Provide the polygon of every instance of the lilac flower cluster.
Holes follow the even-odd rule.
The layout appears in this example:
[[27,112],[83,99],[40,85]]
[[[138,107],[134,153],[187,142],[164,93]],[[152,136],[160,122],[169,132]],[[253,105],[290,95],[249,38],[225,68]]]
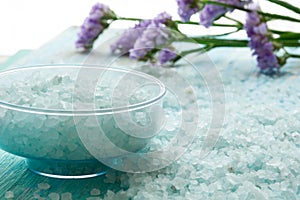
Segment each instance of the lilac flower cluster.
[[[177,0],[178,9],[178,13],[182,20],[185,21],[189,21],[191,16],[196,13],[200,11],[200,24],[205,25],[203,26],[208,27],[212,25],[214,21],[226,13],[234,10],[233,8],[212,4],[207,4],[202,8],[203,4],[201,1],[197,0]],[[247,4],[253,1],[251,0],[215,0],[216,2],[225,3],[225,4],[234,6],[239,7],[243,7]]]
[[177,0],[178,9],[178,13],[182,20],[186,22],[187,21],[189,21],[191,16],[199,11],[200,9],[198,3],[199,5],[199,1],[197,0]]
[[[168,43],[171,39],[171,35],[169,29],[168,31],[167,25],[171,20],[171,16],[165,12],[158,14],[158,16],[152,20],[146,20],[142,21],[134,27],[129,29],[125,30],[119,39],[113,44],[111,46],[112,51],[116,53],[116,52],[124,54],[129,52],[129,57],[134,59],[141,60],[145,60],[152,59],[154,55],[158,50],[159,48],[164,48]],[[158,57],[160,63],[165,63],[169,61],[174,58],[175,58],[174,54],[176,55],[174,51],[172,54],[170,49],[165,51],[163,49]]]
[[78,38],[76,42],[76,48],[90,49],[93,45],[93,43],[97,38],[103,31],[105,29],[109,26],[109,24],[107,20],[112,19],[116,16],[115,15],[113,11],[107,6],[103,4],[99,3],[96,3],[92,8],[90,12],[88,17],[87,17],[82,25],[79,33],[78,34]]
[[257,56],[258,67],[259,67],[262,73],[267,74],[273,74],[278,72],[280,66],[277,58],[275,54],[274,53],[274,47],[273,43],[269,40],[271,38],[268,34],[268,29],[267,25],[257,11],[261,8],[256,4],[252,4],[248,6],[250,7],[249,8],[254,11],[247,13],[247,16],[245,25],[245,29],[249,38],[250,38],[249,45],[250,48],[254,51],[253,54]]
[[112,52],[117,53],[124,54],[130,52],[128,51],[134,47],[135,40],[136,42],[137,38],[139,38],[148,26],[150,25],[151,21],[152,20],[144,20],[139,23],[140,24],[135,25],[135,27],[125,30],[119,38],[115,43],[111,45],[111,48]]
[[[226,13],[235,10],[232,8],[226,7],[218,5],[210,4],[208,4],[204,6],[200,13],[200,24],[204,25],[207,28],[212,25],[214,21]],[[250,2],[251,0],[246,1],[236,0],[217,0],[217,2],[225,3],[228,5],[232,5],[238,7],[242,7],[246,4]]]
[[159,52],[158,59],[161,64],[163,64],[169,62],[171,60],[175,59],[177,56],[177,54],[174,49],[175,48],[169,47],[165,48],[164,48]]
[[[130,58],[137,59],[143,59],[143,58],[147,59],[147,54],[157,47],[161,47],[168,42],[168,41],[170,37],[167,29],[164,27],[157,26],[153,23],[146,28],[146,29],[140,37],[136,40],[133,48],[129,50],[130,54]],[[148,55],[148,56],[152,56],[150,55]]]

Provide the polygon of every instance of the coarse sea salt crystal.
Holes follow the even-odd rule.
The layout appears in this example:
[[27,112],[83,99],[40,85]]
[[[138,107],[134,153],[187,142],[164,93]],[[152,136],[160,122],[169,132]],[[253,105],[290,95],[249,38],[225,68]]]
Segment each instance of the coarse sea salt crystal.
[[38,186],[38,188],[42,190],[46,190],[50,189],[51,186],[47,183],[39,183]]
[[[92,133],[99,123],[101,125],[105,124],[108,128],[107,132],[109,133],[110,129],[118,128],[116,122],[112,120],[112,116],[104,117],[100,117],[95,120],[91,117],[92,120],[88,119],[84,124],[84,119],[75,125],[72,117],[56,116],[52,115],[24,113],[16,111],[1,109],[0,113],[7,123],[6,131],[11,131],[2,137],[8,138],[12,135],[17,136],[12,139],[17,145],[11,146],[11,150],[18,153],[20,149],[28,155],[38,155],[40,158],[45,156],[57,159],[76,159],[79,157],[83,160],[91,155],[85,152],[81,154],[79,151],[82,147],[78,137],[71,133],[70,129],[78,125],[85,129],[89,128]],[[89,105],[93,105],[95,109],[100,108],[107,108],[112,106],[112,97],[110,97],[112,92],[112,86],[97,86],[95,91],[90,91],[79,85],[79,89],[78,94],[73,93],[75,80],[71,80],[70,77],[64,76],[38,78],[39,74],[30,76],[26,79],[17,83],[13,83],[10,88],[4,88],[5,91],[0,92],[0,99],[4,98],[7,102],[18,103],[22,106],[29,104],[28,106],[36,109],[52,109],[57,110],[63,107],[68,107],[68,110],[72,110],[75,105],[79,106],[87,101]],[[132,103],[136,103],[146,97],[148,90],[139,89],[137,93],[132,96]],[[147,113],[141,112],[137,114],[136,119],[142,126],[151,121]],[[143,147],[138,140],[130,140],[124,137],[125,143],[133,146],[139,149]],[[127,105],[122,98],[114,99],[113,103]],[[73,137],[66,136],[64,133],[70,133]],[[74,142],[66,147],[69,149],[65,148],[70,141]],[[4,139],[7,144],[12,142]],[[99,150],[105,149],[98,145]],[[116,140],[123,140],[121,139],[116,137]],[[47,141],[46,145],[43,141]],[[75,102],[79,101],[78,105]],[[11,120],[15,123],[10,123]],[[88,96],[91,94],[95,96]],[[98,135],[92,134],[96,137]]]
[[57,193],[51,193],[47,196],[51,199],[49,200],[60,200],[60,195]]
[[5,109],[0,108],[0,118],[1,118],[5,117],[6,111]]
[[[290,115],[298,109],[295,104],[299,99],[299,87],[294,87],[299,84],[299,78],[293,75],[299,72],[284,75],[279,78],[268,78],[264,76],[246,75],[239,73],[242,71],[230,69],[230,74],[235,76],[223,76],[225,80],[224,88],[226,92],[226,117],[217,144],[213,147],[214,151],[207,155],[204,160],[198,157],[201,151],[201,146],[206,135],[205,130],[209,127],[211,99],[203,96],[206,92],[200,84],[194,89],[194,94],[199,93],[199,117],[206,122],[197,133],[199,137],[190,147],[184,155],[165,169],[155,172],[139,175],[128,174],[125,178],[121,179],[121,184],[126,183],[128,188],[124,199],[160,199],[164,197],[168,199],[265,199],[300,199],[299,188],[299,173],[300,165],[298,157],[299,147],[299,126],[300,112]],[[164,191],[166,186],[174,185],[176,188],[185,184],[182,188],[191,190],[185,193]],[[113,192],[108,189],[105,199],[120,199],[124,191]],[[174,108],[177,102],[175,98],[170,101],[164,102],[164,106]],[[276,102],[279,96],[284,100],[281,109],[277,108]],[[115,174],[105,179],[110,183],[117,183]],[[157,144],[161,144],[163,137],[158,136],[154,140]],[[190,169],[190,175],[180,171],[187,170],[187,166],[194,166]],[[172,131],[172,124],[175,119],[170,119],[171,123],[167,127]],[[194,81],[200,76],[196,76],[189,79]],[[240,75],[247,76],[242,81]],[[238,69],[242,69],[237,61]],[[189,114],[193,116],[197,110]],[[227,73],[222,68],[221,73]],[[177,85],[172,79],[173,83],[169,84]],[[229,67],[234,66],[234,61]],[[198,184],[191,182],[196,180]],[[239,59],[234,55],[234,59]],[[178,177],[174,182],[174,177]],[[221,67],[226,65],[222,63]],[[172,117],[172,109],[170,112]]]
[[99,197],[90,197],[86,198],[86,200],[101,200],[103,198]]
[[61,200],[72,200],[72,193],[68,192],[64,193],[62,193],[61,196]]
[[94,196],[100,195],[100,190],[96,188],[93,188],[90,192],[91,195]]
[[11,199],[14,198],[14,192],[10,191],[7,191],[5,194],[5,198],[7,199]]
[[296,196],[293,192],[289,191],[282,191],[281,194],[284,198],[285,196],[285,199],[290,200],[297,200],[297,197]]
[[108,190],[104,199],[107,200],[113,200],[115,197],[115,193],[113,191],[109,190]]
[[44,127],[56,127],[54,126],[58,125],[59,121],[60,120],[53,117],[51,118],[50,118],[46,120],[44,125],[46,126]]
[[39,189],[35,190],[33,193],[33,197],[37,199],[41,198],[40,194],[41,190]]

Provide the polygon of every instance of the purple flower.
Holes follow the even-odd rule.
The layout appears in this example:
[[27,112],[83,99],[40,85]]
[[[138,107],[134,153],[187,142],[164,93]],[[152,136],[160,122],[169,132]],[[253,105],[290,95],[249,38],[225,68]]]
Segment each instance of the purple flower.
[[88,17],[87,17],[82,25],[79,33],[78,34],[78,38],[76,42],[76,48],[90,49],[93,45],[93,43],[97,38],[103,31],[105,29],[110,25],[107,21],[108,19],[112,19],[116,16],[115,15],[113,11],[109,9],[109,7],[103,4],[97,3],[92,8],[90,12]]
[[167,30],[166,25],[170,20],[171,22],[171,16],[165,12],[159,14],[156,18],[155,17],[143,32],[137,39],[134,44],[134,47],[129,51],[130,53],[129,57],[134,59],[143,60],[151,58],[154,55],[150,52],[156,48],[159,48],[165,45],[170,39],[170,33],[168,29]]
[[[234,10],[233,8],[226,7],[218,5],[210,4],[208,4],[204,6],[200,13],[200,24],[204,25],[207,28],[212,25],[214,21],[223,15],[227,12],[230,12]],[[252,1],[252,0],[243,1],[239,0],[216,0],[216,1],[221,3],[225,3],[229,5],[237,6],[238,7],[242,7],[246,4]]]
[[178,15],[181,17],[182,21],[189,21],[191,16],[196,13],[200,10],[198,4],[199,1],[195,0],[177,0],[178,10]]
[[176,59],[177,55],[172,48],[168,47],[170,48],[165,48],[160,51],[158,56],[158,60],[160,64],[163,64],[167,62],[172,61],[175,57]]
[[275,54],[274,53],[274,47],[272,42],[270,42],[268,34],[268,28],[266,23],[264,22],[262,17],[258,14],[257,10],[261,9],[259,8],[258,4],[252,4],[248,6],[250,7],[249,8],[254,11],[248,12],[247,15],[246,22],[244,27],[250,40],[249,43],[249,47],[254,51],[253,54],[257,56],[258,66],[263,74],[273,74],[278,72],[279,70],[280,64],[279,66],[278,60]]
[[111,45],[111,50],[115,53],[117,52],[123,54],[129,52],[130,58],[136,59],[145,60],[149,59],[152,55],[146,55],[150,52],[157,47],[162,46],[169,40],[169,32],[166,28],[172,21],[171,17],[168,13],[164,12],[158,15],[158,16],[151,20],[144,20],[142,21],[134,27],[128,29],[124,31],[119,39],[115,43]]
[[167,44],[167,43],[170,39],[170,34],[167,28],[160,26],[156,25],[155,23],[151,23],[146,29],[143,33],[136,41],[133,49],[130,49],[130,58],[141,60],[143,60],[147,59],[153,55],[146,55],[156,48],[159,48]]
[[130,28],[124,31],[120,37],[115,43],[111,45],[111,49],[114,53],[118,52],[122,54],[128,53],[130,49],[134,48],[134,44],[139,36],[140,36],[151,22],[151,20],[144,20],[142,21],[134,27],[132,28]]
[[161,13],[156,17],[152,20],[144,20],[142,21],[134,27],[128,29],[123,32],[121,36],[115,43],[111,45],[111,49],[114,53],[118,52],[122,54],[129,52],[129,50],[133,48],[137,40],[143,33],[150,24],[154,24],[154,26],[161,26],[162,24],[166,24],[170,19],[171,21],[171,15],[165,12],[164,12],[162,13]]
[[172,16],[169,14],[165,12],[163,12],[159,14],[158,13],[157,17],[155,17],[152,21],[155,25],[160,26],[162,24],[167,24],[167,22],[172,20]]

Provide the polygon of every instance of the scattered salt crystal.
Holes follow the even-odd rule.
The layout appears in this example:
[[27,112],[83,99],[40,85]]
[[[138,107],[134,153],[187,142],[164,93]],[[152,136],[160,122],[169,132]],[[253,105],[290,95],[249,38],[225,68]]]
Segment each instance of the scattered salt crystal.
[[146,113],[144,112],[135,112],[135,121],[142,126],[146,126],[149,121],[149,120]]
[[36,117],[34,120],[34,123],[32,123],[34,127],[34,128],[38,129],[42,127],[43,126],[44,118],[43,118],[39,116],[40,117]]
[[48,190],[51,186],[47,183],[39,183],[38,186],[39,189],[42,190]]
[[10,191],[7,191],[5,194],[5,198],[7,199],[11,199],[14,198],[14,192]]
[[109,190],[108,190],[106,194],[105,199],[110,200],[116,199],[115,198],[115,193],[113,191]]
[[51,81],[53,85],[57,85],[61,84],[62,80],[62,76],[55,76]]
[[186,93],[189,94],[193,94],[194,92],[192,87],[186,87],[185,90]]
[[100,195],[100,190],[96,188],[93,188],[90,192],[91,195],[94,196]]
[[14,112],[14,120],[17,122],[19,122],[25,119],[26,119],[27,116],[23,114],[25,113],[20,112]]
[[296,194],[290,191],[282,191],[281,193],[282,197],[285,197],[285,199],[290,200],[297,200]]
[[47,196],[51,199],[49,200],[59,200],[60,199],[60,195],[57,193],[51,193]]
[[6,111],[5,109],[0,108],[0,118],[1,118],[5,117]]
[[61,200],[72,200],[72,193],[66,192],[68,193],[65,193],[61,194]]
[[169,131],[172,131],[176,129],[176,128],[175,124],[174,126],[175,118],[174,116],[169,116],[171,117],[168,117],[165,125],[165,129]]
[[158,190],[159,190],[159,186],[155,184],[147,184],[145,187],[146,190],[150,192],[154,192]]
[[111,170],[110,171],[109,170],[105,176],[107,177],[104,179],[105,184],[106,183],[115,183],[116,179],[116,172],[112,170]]
[[253,196],[254,199],[258,199],[265,200],[267,199],[261,190],[257,187],[251,182],[247,181],[244,181],[242,186],[238,188],[241,190],[244,190],[246,192],[247,190],[248,196]]
[[37,190],[35,190],[33,194],[33,197],[36,198],[40,198],[40,194],[41,190],[39,189]]
[[[226,195],[227,199],[234,200],[239,200],[240,199],[238,195],[239,194],[233,193],[228,193],[230,194]],[[222,199],[222,198],[221,197],[221,199]]]
[[51,119],[47,119],[45,122],[45,126],[48,127],[55,127],[59,122],[59,120],[54,118],[49,118]]
[[[184,199],[184,193],[172,193],[166,194],[163,190],[166,185],[175,189],[182,187],[190,190],[186,195],[187,199],[266,199],[300,199],[299,190],[299,181],[300,165],[298,157],[300,145],[299,136],[300,124],[299,126],[300,113],[297,109],[295,102],[299,101],[299,87],[293,87],[298,85],[299,77],[292,75],[286,75],[276,79],[272,78],[252,76],[247,73],[247,77],[242,82],[240,70],[230,70],[229,74],[222,69],[221,73],[232,76],[224,76],[226,96],[226,117],[219,142],[204,161],[197,157],[201,152],[201,145],[206,136],[204,133],[209,126],[210,98],[206,93],[204,86],[200,84],[195,87],[194,94],[199,93],[199,99],[200,114],[205,122],[199,131],[199,139],[195,140],[188,151],[177,161],[165,169],[157,172],[138,175],[130,174],[120,179],[121,183],[127,185],[126,195],[124,199],[157,199],[165,197],[171,199]],[[171,131],[175,130],[175,122],[174,112],[178,103],[176,98],[163,103],[165,107],[170,107],[170,124],[167,124],[167,130]],[[125,191],[113,192],[108,189],[105,199],[117,199]],[[116,174],[110,174],[106,177],[105,182],[113,184],[116,180]],[[163,137],[159,136],[153,139],[155,144],[162,144]],[[229,67],[240,66],[235,69],[243,69],[238,61],[234,61]],[[275,103],[280,95],[285,102]],[[99,95],[99,102],[104,101],[101,97],[105,96],[105,92]],[[199,78],[197,74],[189,80],[193,81]],[[191,175],[180,172],[188,169]],[[7,119],[13,120],[12,116],[6,113]],[[100,197],[88,197],[89,200],[96,199]],[[189,94],[190,90],[186,88],[184,93]],[[192,116],[198,111],[194,111],[189,114]],[[69,100],[66,95],[63,100]],[[69,149],[76,149],[74,145]],[[222,63],[220,67],[227,65]],[[164,78],[169,74],[163,74]],[[296,112],[294,116],[290,113]],[[16,84],[16,88],[21,87]],[[26,104],[27,99],[23,99]],[[17,141],[22,143],[22,139]],[[170,169],[174,169],[171,174]],[[39,127],[43,126],[42,122]],[[164,71],[160,70],[160,74]],[[187,70],[182,68],[180,70]]]
[[175,177],[174,181],[173,179],[173,184],[176,188],[181,190],[182,189],[187,185],[187,180],[181,177]]
[[67,144],[69,145],[67,146],[70,152],[74,152],[72,151],[76,150],[77,146],[76,144],[70,143],[71,144]]
[[101,198],[99,197],[90,197],[86,198],[86,200],[101,200]]

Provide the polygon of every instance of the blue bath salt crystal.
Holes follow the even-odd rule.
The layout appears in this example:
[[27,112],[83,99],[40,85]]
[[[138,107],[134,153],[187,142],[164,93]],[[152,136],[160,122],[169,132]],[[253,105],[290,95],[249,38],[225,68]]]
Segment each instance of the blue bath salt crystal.
[[53,193],[53,192],[48,195],[48,196],[50,200],[59,200],[60,198],[60,194],[56,193]]
[[93,188],[90,192],[90,193],[91,196],[95,196],[100,195],[100,190],[96,188]]
[[[205,133],[209,129],[212,109],[211,100],[208,90],[202,83],[198,83],[199,76],[191,74],[188,79],[198,84],[194,88],[195,94],[199,94],[197,101],[199,109],[190,113],[199,112],[200,120],[198,133],[184,155],[167,167],[151,173],[124,173],[121,179],[117,174],[109,174],[106,180],[109,184],[119,184],[125,187],[119,191],[103,191],[104,199],[234,199],[300,199],[299,187],[300,183],[300,162],[299,158],[300,144],[300,109],[293,103],[299,101],[300,87],[288,87],[288,85],[297,86],[300,78],[295,77],[291,79],[287,76],[272,79],[262,76],[258,77],[247,73],[241,82],[241,74],[234,70],[230,70],[231,76],[224,76],[224,88],[226,96],[226,116],[217,142],[205,158],[199,158],[203,143],[207,139]],[[169,101],[163,102],[167,116],[171,123],[167,122],[164,134],[159,134],[146,145],[147,150],[154,150],[166,146],[174,136],[172,131],[180,128],[180,110],[176,105],[176,99],[170,97]],[[30,130],[35,125],[37,130],[41,128],[34,124],[26,124],[27,130],[23,128],[24,138],[12,142],[27,143],[31,140],[33,145],[38,145],[43,132],[29,140]],[[71,157],[80,155],[81,151],[76,151],[78,146],[73,144],[60,152],[49,152],[41,147],[37,147],[36,152],[45,155],[52,153],[62,156],[65,151]],[[4,116],[10,121],[14,119],[14,113],[0,110],[0,117]],[[59,123],[66,126],[72,126],[72,121],[67,118],[63,118]],[[10,130],[9,134],[14,134],[12,125],[7,125],[7,130]],[[61,198],[68,199],[72,195],[68,194],[60,194]],[[111,118],[103,119],[102,123],[113,123]],[[84,121],[88,127],[92,128],[93,123],[89,121]],[[171,72],[163,75],[165,82],[168,76],[172,76]],[[99,93],[98,97],[105,96],[105,92]],[[278,95],[282,95],[285,99],[278,100]],[[190,89],[186,89],[186,95],[190,94]],[[293,72],[298,75],[298,70]],[[280,91],[276,90],[280,85]],[[172,123],[177,124],[173,128]],[[45,121],[45,118],[38,121]],[[63,77],[62,82],[66,81]]]
[[61,196],[61,200],[72,200],[72,193],[68,192],[64,193],[62,193]]
[[12,199],[16,196],[14,196],[14,192],[10,191],[6,191],[8,192],[5,192],[5,194],[4,198],[7,199]]
[[[109,109],[113,106],[123,106],[125,110],[129,106],[152,100],[159,91],[153,83],[140,86],[135,84],[130,89],[130,79],[124,81],[125,88],[107,84],[100,82],[104,85],[96,85],[96,89],[91,86],[87,79],[85,83],[86,88],[80,85],[78,90],[74,91],[74,84],[77,80],[67,75],[51,76],[45,78],[47,79],[36,76],[34,81],[29,78],[17,83],[12,83],[9,87],[3,88],[5,92],[2,91],[0,98],[4,101],[21,106],[27,110],[32,109],[31,112],[0,108],[1,118],[0,122],[5,133],[1,135],[1,144],[7,151],[26,158],[31,157],[27,162],[29,168],[36,171],[40,170],[49,174],[57,172],[62,175],[71,173],[80,174],[79,167],[76,169],[77,163],[72,166],[67,162],[77,161],[94,160],[94,162],[98,162],[95,157],[90,151],[88,147],[92,148],[100,152],[101,157],[107,158],[120,155],[118,148],[130,152],[136,152],[145,148],[147,144],[153,136],[152,133],[158,125],[154,124],[161,118],[151,111],[152,105],[133,110],[129,112],[129,119],[126,112],[101,115],[94,115],[93,111],[99,109]],[[83,115],[77,116],[60,115],[60,111],[72,111],[73,109],[84,110],[90,110],[93,115],[87,116]],[[138,128],[147,137],[135,137],[132,133],[138,132]],[[84,166],[79,163],[78,166],[83,166],[83,173],[87,173],[92,165],[88,165]],[[51,163],[52,160],[59,160],[62,164],[53,162]],[[110,141],[105,143],[103,138]],[[159,101],[155,104],[160,105]],[[121,127],[120,123],[124,123]],[[131,129],[123,129],[127,127]],[[62,166],[65,162],[66,166]]]

